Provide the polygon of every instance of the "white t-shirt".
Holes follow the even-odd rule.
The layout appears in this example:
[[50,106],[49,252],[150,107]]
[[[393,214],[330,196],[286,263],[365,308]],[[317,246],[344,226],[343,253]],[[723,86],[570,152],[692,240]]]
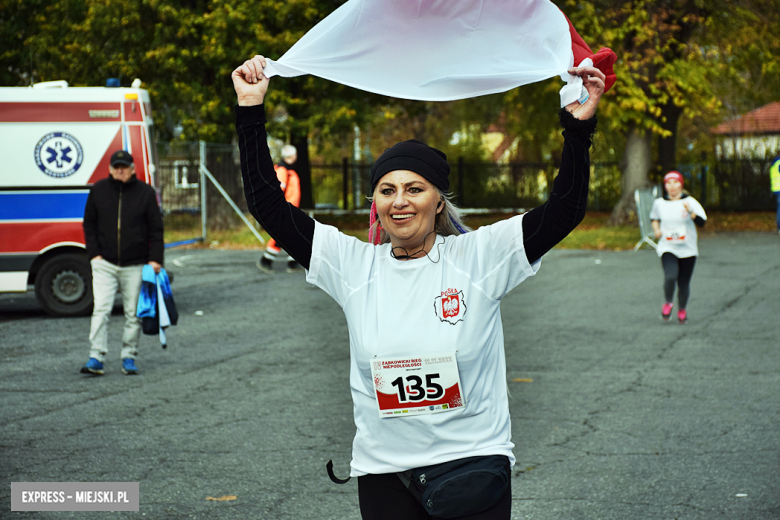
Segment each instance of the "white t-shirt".
[[[374,246],[340,233],[336,228],[316,223],[311,261],[307,281],[323,289],[341,305],[347,318],[351,350],[350,383],[357,429],[353,444],[352,476],[397,472],[465,457],[481,455],[506,455],[514,465],[508,404],[503,331],[500,313],[500,300],[509,291],[539,269],[541,261],[529,265],[524,249],[521,215],[460,236],[438,237],[428,257],[405,261],[390,257],[391,245]],[[380,418],[371,370],[371,358],[403,357],[455,352],[466,406],[446,412],[427,415]],[[448,305],[449,317],[436,305],[445,295],[458,294],[459,306]]]
[[691,212],[705,220],[707,216],[701,204],[693,197],[687,196],[678,200],[673,201],[660,198],[655,199],[650,214],[650,219],[660,221],[660,228],[663,236],[659,239],[656,250],[659,256],[667,252],[671,253],[680,258],[698,256],[697,237],[696,225],[690,216]]

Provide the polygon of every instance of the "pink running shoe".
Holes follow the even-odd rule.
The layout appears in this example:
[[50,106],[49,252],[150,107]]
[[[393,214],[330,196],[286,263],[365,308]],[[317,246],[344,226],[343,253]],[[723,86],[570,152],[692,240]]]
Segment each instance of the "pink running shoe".
[[665,303],[662,308],[661,319],[664,321],[669,321],[672,311],[673,307],[673,303]]
[[688,322],[687,313],[685,309],[680,309],[677,314],[679,324],[684,324]]

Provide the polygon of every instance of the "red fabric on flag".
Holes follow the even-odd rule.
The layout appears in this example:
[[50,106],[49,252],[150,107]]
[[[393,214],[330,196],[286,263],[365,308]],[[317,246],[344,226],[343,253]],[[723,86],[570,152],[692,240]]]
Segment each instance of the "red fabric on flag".
[[591,49],[577,32],[570,20],[566,17],[568,23],[572,41],[572,48],[574,59],[574,65],[577,66],[583,59],[590,58],[593,62],[595,67],[602,71],[606,75],[605,88],[605,94],[616,81],[616,75],[613,69],[613,66],[617,60],[617,55],[610,48],[602,47],[598,52],[594,54]]

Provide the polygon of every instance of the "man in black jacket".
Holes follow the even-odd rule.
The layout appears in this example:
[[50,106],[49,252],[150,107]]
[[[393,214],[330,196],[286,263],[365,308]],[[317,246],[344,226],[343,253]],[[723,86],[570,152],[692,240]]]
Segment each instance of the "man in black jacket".
[[148,263],[159,273],[163,259],[163,223],[155,192],[152,187],[136,178],[132,155],[120,149],[111,156],[109,169],[110,177],[93,184],[86,203],[83,225],[86,246],[92,268],[94,304],[90,332],[90,357],[81,373],[103,374],[103,364],[107,351],[108,323],[117,289],[121,291],[125,318],[121,356],[123,374],[138,374],[138,369],[134,361],[137,355],[137,347],[141,329],[141,321],[135,314],[142,281],[142,267]]

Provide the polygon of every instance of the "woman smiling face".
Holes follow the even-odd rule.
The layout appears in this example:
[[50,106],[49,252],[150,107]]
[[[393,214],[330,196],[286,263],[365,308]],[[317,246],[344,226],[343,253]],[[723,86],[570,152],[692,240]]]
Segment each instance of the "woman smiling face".
[[388,233],[393,248],[402,247],[410,254],[424,248],[426,237],[434,231],[436,215],[444,209],[438,191],[433,184],[418,174],[408,170],[395,170],[384,175],[379,181],[374,193],[374,197],[380,222],[384,230]]

